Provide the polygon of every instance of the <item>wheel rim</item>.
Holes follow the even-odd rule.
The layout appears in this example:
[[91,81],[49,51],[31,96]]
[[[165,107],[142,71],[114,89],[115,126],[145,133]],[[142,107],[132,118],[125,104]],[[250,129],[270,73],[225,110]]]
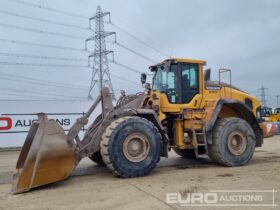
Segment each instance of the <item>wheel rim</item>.
[[238,131],[234,131],[236,132],[232,132],[228,137],[228,142],[227,140],[228,146],[228,148],[231,153],[235,155],[241,155],[245,152],[247,145],[247,139],[244,135],[244,134]]
[[139,162],[143,160],[147,157],[148,154],[150,149],[150,145],[148,140],[146,136],[140,133],[136,133],[134,134],[128,135],[124,141],[123,146],[123,152],[126,158],[131,161],[134,162]]

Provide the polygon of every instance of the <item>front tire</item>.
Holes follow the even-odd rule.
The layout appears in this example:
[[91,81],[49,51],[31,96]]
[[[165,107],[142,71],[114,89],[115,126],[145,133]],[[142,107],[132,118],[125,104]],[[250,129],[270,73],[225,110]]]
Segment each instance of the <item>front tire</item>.
[[137,117],[133,116],[126,117],[120,118],[112,122],[110,126],[108,126],[104,134],[103,134],[100,146],[101,146],[101,154],[104,162],[107,166],[115,175],[123,177],[134,177],[143,176],[147,174],[154,168],[155,168],[157,163],[160,159],[161,148],[162,143],[161,136],[158,131],[154,124],[144,118]]
[[208,153],[211,159],[215,162],[222,165],[229,166],[237,166],[244,165],[250,161],[253,155],[255,148],[256,142],[256,138],[253,130],[247,122],[240,118],[230,117],[231,118],[226,118],[218,120],[214,128],[213,133],[213,143],[208,145]]

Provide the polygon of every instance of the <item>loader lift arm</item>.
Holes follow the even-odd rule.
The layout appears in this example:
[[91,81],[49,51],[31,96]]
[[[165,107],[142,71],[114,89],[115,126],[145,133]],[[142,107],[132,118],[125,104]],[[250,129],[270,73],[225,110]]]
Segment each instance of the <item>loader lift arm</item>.
[[[69,144],[73,144],[73,139],[75,139],[77,147],[74,144],[74,148],[75,146],[77,152],[79,152],[86,146],[84,146],[86,142],[85,141],[81,141],[78,135],[80,130],[86,125],[87,125],[88,121],[89,118],[100,102],[102,102],[102,110],[101,117],[100,121],[104,121],[103,120],[107,115],[110,112],[114,109],[111,97],[110,96],[109,90],[107,87],[103,87],[105,88],[102,88],[101,92],[96,99],[90,108],[85,114],[85,115],[76,120],[75,124],[71,127],[67,135],[68,140]],[[91,129],[92,129],[97,126],[93,124],[90,128]]]

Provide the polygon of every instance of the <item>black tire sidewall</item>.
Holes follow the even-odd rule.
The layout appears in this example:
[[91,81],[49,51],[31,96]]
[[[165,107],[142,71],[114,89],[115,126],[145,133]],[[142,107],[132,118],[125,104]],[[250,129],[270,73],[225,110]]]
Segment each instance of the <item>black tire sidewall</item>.
[[[153,124],[149,123],[148,121],[138,117],[134,117],[127,120],[119,124],[112,133],[109,140],[108,150],[109,154],[114,170],[116,170],[119,175],[126,177],[130,177],[141,176],[147,174],[151,169],[155,167],[158,160],[160,156],[161,141],[160,136],[155,128]],[[123,145],[124,141],[128,135],[133,133],[140,133],[146,136],[149,142],[150,146],[149,152],[147,156],[143,161],[139,162],[132,162],[128,160],[125,156],[123,152]]]
[[[219,149],[223,159],[228,165],[233,166],[243,165],[247,163],[252,157],[255,149],[255,136],[253,131],[249,124],[245,121],[240,119],[232,119],[226,123],[220,134],[219,145]],[[228,137],[233,131],[238,131],[243,133],[245,135],[247,142],[247,146],[244,153],[240,155],[235,155],[231,153],[228,147]]]
[[105,166],[105,164],[103,160],[101,155],[100,150],[95,152],[89,157],[89,158],[99,166]]

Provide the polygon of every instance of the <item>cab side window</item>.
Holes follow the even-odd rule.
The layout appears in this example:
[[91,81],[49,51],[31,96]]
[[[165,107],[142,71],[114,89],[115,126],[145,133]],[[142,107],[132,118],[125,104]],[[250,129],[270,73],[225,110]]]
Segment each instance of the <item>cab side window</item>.
[[191,101],[194,96],[198,93],[199,93],[198,74],[198,65],[196,64],[182,64],[182,103],[187,103]]

